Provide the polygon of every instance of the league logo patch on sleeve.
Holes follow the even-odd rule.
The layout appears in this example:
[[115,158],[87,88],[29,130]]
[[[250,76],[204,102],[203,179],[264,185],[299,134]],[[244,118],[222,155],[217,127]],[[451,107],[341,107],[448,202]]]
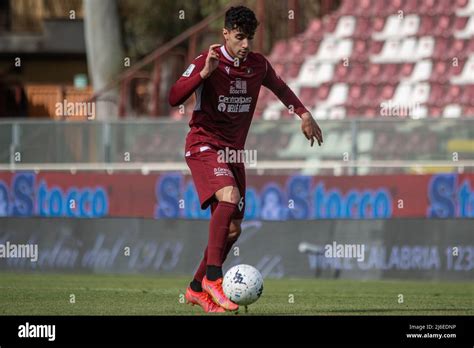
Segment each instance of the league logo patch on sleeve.
[[190,64],[189,66],[183,74],[182,76],[187,77],[189,77],[194,69],[195,67],[195,65],[194,64]]

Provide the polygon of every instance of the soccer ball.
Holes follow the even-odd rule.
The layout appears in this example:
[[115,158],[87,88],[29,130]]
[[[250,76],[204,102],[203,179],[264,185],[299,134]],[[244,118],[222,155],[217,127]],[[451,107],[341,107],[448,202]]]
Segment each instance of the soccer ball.
[[246,264],[242,264],[233,267],[226,272],[223,281],[223,290],[225,294],[230,300],[239,305],[247,306],[258,300],[263,291],[263,278],[260,272],[254,267]]

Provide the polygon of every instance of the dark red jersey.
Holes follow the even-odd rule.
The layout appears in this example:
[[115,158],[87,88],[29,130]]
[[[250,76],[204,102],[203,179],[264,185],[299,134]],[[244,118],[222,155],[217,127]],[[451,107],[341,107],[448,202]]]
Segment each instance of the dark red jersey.
[[262,54],[250,52],[244,61],[234,60],[222,45],[217,51],[220,54],[218,68],[204,81],[199,74],[205,65],[208,52],[203,53],[197,57],[173,86],[169,96],[169,102],[173,107],[184,103],[194,91],[196,95],[196,103],[191,120],[189,124],[191,129],[186,140],[186,151],[197,145],[205,143],[221,148],[243,149],[252,119],[260,89],[262,85],[268,88],[288,107],[292,106],[295,113],[300,115],[307,111],[297,97],[275,72],[271,65]]

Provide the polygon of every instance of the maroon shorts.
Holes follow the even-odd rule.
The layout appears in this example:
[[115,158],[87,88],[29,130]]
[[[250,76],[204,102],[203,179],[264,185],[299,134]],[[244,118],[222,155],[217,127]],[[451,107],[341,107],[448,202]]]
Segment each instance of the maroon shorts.
[[202,209],[206,209],[210,205],[213,212],[218,203],[215,197],[216,192],[226,186],[233,186],[238,188],[240,193],[241,198],[237,206],[239,207],[232,219],[243,219],[245,208],[245,195],[246,185],[245,168],[242,163],[227,163],[219,162],[217,150],[209,145],[203,145],[187,152],[185,157],[187,164],[191,171],[193,179],[200,201]]

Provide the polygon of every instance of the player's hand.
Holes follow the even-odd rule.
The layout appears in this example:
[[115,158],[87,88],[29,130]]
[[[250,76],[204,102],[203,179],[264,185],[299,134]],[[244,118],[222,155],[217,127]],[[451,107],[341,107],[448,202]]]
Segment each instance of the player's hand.
[[221,46],[221,44],[214,44],[210,46],[209,50],[204,67],[200,73],[201,77],[204,79],[208,78],[217,67],[219,62],[219,57],[220,57],[219,53],[215,51],[216,48]]
[[322,132],[319,126],[313,118],[311,114],[307,112],[301,115],[302,123],[301,128],[303,133],[307,139],[311,141],[311,147],[312,147],[314,143],[314,139],[316,139],[320,147],[323,142],[323,139]]

